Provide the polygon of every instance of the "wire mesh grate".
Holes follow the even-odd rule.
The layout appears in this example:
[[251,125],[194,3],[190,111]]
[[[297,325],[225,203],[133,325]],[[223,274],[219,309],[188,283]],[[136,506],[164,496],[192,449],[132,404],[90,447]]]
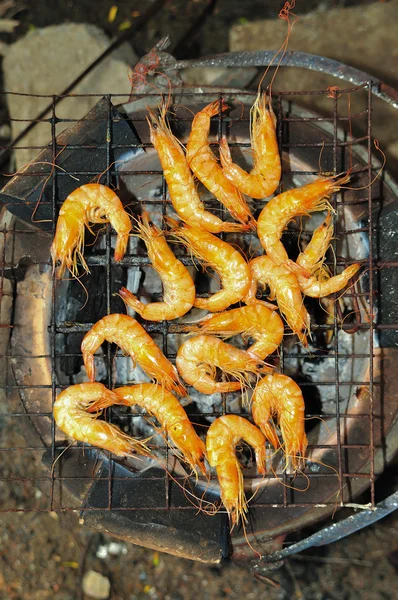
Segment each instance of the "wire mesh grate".
[[[35,165],[18,173],[17,178],[32,178],[32,186],[46,178],[39,199],[13,198],[13,212],[21,205],[33,212],[38,230],[15,219],[3,220],[1,266],[1,360],[4,366],[2,417],[12,432],[1,451],[8,465],[0,481],[3,499],[1,510],[13,511],[80,510],[94,482],[100,486],[99,505],[85,504],[85,510],[198,510],[187,498],[190,491],[201,498],[203,487],[195,493],[195,483],[179,471],[159,469],[138,475],[149,495],[140,499],[134,491],[131,465],[119,464],[107,453],[78,445],[70,446],[54,424],[51,408],[59,392],[75,381],[83,359],[73,346],[103,315],[124,311],[115,286],[135,270],[142,279],[142,270],[151,265],[147,257],[133,245],[119,264],[113,261],[113,236],[110,226],[98,233],[98,239],[87,251],[87,263],[104,298],[85,320],[79,320],[79,309],[73,321],[60,318],[59,307],[66,289],[86,283],[88,278],[61,285],[51,274],[48,231],[54,234],[58,210],[65,198],[60,191],[66,179],[76,187],[95,179],[107,185],[139,179],[161,178],[157,193],[143,200],[124,190],[124,199],[130,210],[138,214],[141,204],[165,217],[171,211],[166,184],[160,168],[132,168],[116,161],[116,153],[153,148],[147,139],[124,143],[115,140],[115,129],[121,120],[141,132],[145,126],[145,113],[114,115],[111,95],[105,97],[106,118],[97,118],[105,124],[102,138],[92,143],[61,143],[57,137],[59,124],[77,122],[57,117],[57,96],[53,97],[52,115],[41,120],[52,130],[50,147],[17,145],[13,150],[51,150],[51,164]],[[374,344],[379,329],[396,329],[396,324],[379,322],[375,310],[374,270],[379,267],[397,267],[395,262],[378,261],[374,251],[377,233],[373,218],[375,186],[371,185],[376,171],[372,163],[371,112],[372,82],[340,92],[331,100],[332,114],[323,117],[297,113],[293,104],[294,96],[323,94],[327,92],[284,92],[274,95],[280,152],[284,155],[282,188],[298,178],[317,175],[318,169],[305,167],[322,153],[322,171],[336,174],[347,169],[353,153],[360,152],[363,161],[353,166],[353,187],[364,188],[334,196],[332,204],[336,212],[336,237],[328,264],[334,274],[352,262],[360,262],[365,276],[344,294],[344,306],[334,298],[329,322],[318,312],[311,312],[314,343],[311,354],[301,350],[286,337],[275,360],[282,372],[301,374],[300,385],[306,398],[327,393],[329,402],[307,403],[306,418],[314,424],[322,420],[330,434],[328,444],[321,435],[310,438],[309,460],[302,473],[289,473],[280,463],[263,478],[274,485],[262,485],[250,505],[256,508],[375,506],[375,450],[381,443],[379,434],[375,437],[375,398],[379,396],[379,382],[374,363],[378,348]],[[219,93],[220,108],[211,146],[216,147],[222,134],[229,131],[231,151],[246,151],[250,148],[248,111],[228,116],[220,109],[224,93]],[[190,319],[183,318],[175,322],[150,323],[136,317],[171,361],[175,362],[177,340]],[[35,314],[35,307],[26,308],[25,320],[38,319],[35,345],[12,342],[25,321],[18,316],[41,289],[43,314]],[[219,405],[200,410],[195,402],[189,416],[200,425],[219,415],[229,412],[249,416],[241,407],[231,410],[229,397],[224,394]],[[115,387],[119,362],[127,360],[108,344],[103,355],[106,367],[101,376],[108,387]],[[122,412],[115,407],[107,411],[106,418],[133,431],[142,414]],[[366,108],[354,114],[343,114],[343,101],[352,94],[366,94]],[[350,243],[350,256],[339,255],[346,239],[366,236],[368,254],[351,252],[356,244]],[[43,249],[40,257],[19,265],[20,247],[32,245],[32,237]],[[188,111],[180,111],[170,117],[172,128],[189,128],[192,118]],[[63,151],[80,153],[88,159],[77,167],[64,168]],[[309,234],[296,222],[285,235],[292,245]],[[182,99],[190,105],[203,106],[209,93],[184,93]],[[76,374],[60,382],[60,363],[72,360]],[[24,456],[22,473],[12,469],[13,452]],[[349,128],[358,121],[365,125],[365,133],[349,136]],[[90,152],[101,158],[102,171],[90,169]],[[197,266],[193,258],[179,250],[179,259],[189,267]],[[316,364],[315,377],[303,376],[303,365]],[[239,92],[239,103],[245,100],[249,108],[255,94]],[[172,454],[166,445],[160,452],[167,465],[171,464]],[[362,409],[351,410],[350,397],[362,398]],[[41,214],[50,209],[51,221],[42,230]],[[367,498],[360,504],[354,503],[359,490],[367,489]],[[235,128],[244,126],[247,140],[234,136]],[[237,234],[223,234],[224,240],[239,243]],[[221,211],[214,201],[208,198],[206,206]],[[346,210],[356,214],[347,227]],[[310,127],[313,140],[302,141]],[[50,310],[47,304],[45,285],[49,285]],[[310,459],[315,451],[326,461]],[[148,94],[146,100],[158,101],[157,94]],[[306,162],[299,159],[304,150],[310,158]],[[330,127],[324,137],[319,125]],[[266,202],[256,202],[256,214]],[[352,366],[367,363],[365,371]],[[160,297],[161,291],[152,293],[152,300]],[[341,342],[349,336],[359,342]],[[226,210],[219,215],[227,220]]]

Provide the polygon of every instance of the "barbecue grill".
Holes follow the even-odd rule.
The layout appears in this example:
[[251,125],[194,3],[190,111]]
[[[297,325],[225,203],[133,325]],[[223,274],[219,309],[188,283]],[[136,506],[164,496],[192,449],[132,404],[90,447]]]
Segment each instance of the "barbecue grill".
[[[152,301],[161,293],[142,245],[133,237],[122,263],[113,262],[113,236],[110,226],[99,232],[84,251],[91,273],[78,280],[54,280],[49,250],[60,205],[74,188],[94,180],[117,186],[120,197],[135,215],[144,206],[155,219],[172,214],[163,175],[150,141],[145,116],[146,106],[157,106],[161,92],[166,95],[165,78],[154,74],[151,85],[141,87],[121,105],[114,106],[111,94],[101,98],[89,113],[58,136],[57,96],[49,97],[49,114],[40,120],[48,123],[51,141],[26,168],[12,178],[2,191],[3,208],[1,227],[1,359],[3,363],[4,418],[16,423],[26,442],[26,446],[0,448],[7,457],[23,452],[26,464],[43,463],[34,471],[2,477],[1,486],[11,489],[32,480],[41,492],[23,506],[15,505],[11,493],[4,511],[80,511],[81,523],[141,545],[209,563],[231,554],[234,561],[259,571],[275,568],[284,557],[305,547],[331,542],[385,515],[396,507],[395,496],[376,503],[375,482],[393,456],[397,446],[394,371],[398,342],[393,289],[398,263],[393,257],[396,222],[397,185],[386,172],[375,180],[380,163],[374,153],[371,128],[373,93],[393,103],[390,91],[368,76],[317,57],[297,54],[285,56],[284,64],[324,70],[351,83],[330,98],[330,114],[322,117],[295,104],[299,96],[329,95],[328,90],[303,92],[273,92],[283,170],[281,189],[304,184],[321,170],[336,174],[353,166],[352,186],[331,200],[336,213],[336,237],[328,263],[334,273],[355,261],[362,264],[361,278],[341,298],[321,308],[319,302],[307,300],[312,319],[310,351],[303,351],[287,335],[274,364],[300,383],[306,400],[309,458],[303,473],[294,474],[285,469],[278,455],[272,458],[272,468],[264,479],[256,476],[249,454],[243,453],[246,491],[257,495],[251,500],[247,537],[264,558],[260,561],[250,548],[241,529],[230,532],[225,511],[212,515],[199,512],[193,495],[203,499],[203,508],[220,499],[215,477],[209,484],[192,480],[158,435],[156,439],[161,465],[138,459],[115,460],[109,453],[78,444],[70,446],[54,424],[51,408],[59,391],[84,379],[80,346],[84,333],[104,315],[125,310],[117,293],[122,285]],[[160,50],[157,71],[165,72],[173,84],[172,128],[182,141],[186,140],[193,114],[217,96],[221,107],[214,125],[212,144],[227,131],[234,155],[250,164],[249,111],[256,93],[236,87],[211,88],[184,85],[179,73],[188,66],[265,66],[270,59],[269,53],[246,53],[179,62]],[[193,403],[186,410],[200,432],[213,418],[229,411],[248,416],[236,395],[207,398],[192,392]],[[107,345],[97,361],[97,378],[110,387],[144,377],[119,353]],[[183,328],[198,312],[173,322],[152,323],[140,321],[170,360],[174,361]],[[135,435],[149,432],[144,416],[116,407],[108,410],[106,418]],[[320,221],[315,217],[290,227],[283,240],[294,257],[298,239],[307,239]],[[215,282],[202,274],[190,256],[176,246],[180,259],[194,272],[199,296],[214,292]],[[292,534],[335,515],[333,524],[296,543]],[[223,234],[226,240],[256,252],[251,235]],[[347,98],[356,95],[364,100],[363,111],[347,114]],[[219,211],[221,207],[202,191],[208,208]],[[226,116],[221,110],[223,97],[234,107]],[[352,516],[342,521],[336,508],[350,509]],[[255,202],[256,215],[264,203]],[[141,62],[148,67],[148,56]]]

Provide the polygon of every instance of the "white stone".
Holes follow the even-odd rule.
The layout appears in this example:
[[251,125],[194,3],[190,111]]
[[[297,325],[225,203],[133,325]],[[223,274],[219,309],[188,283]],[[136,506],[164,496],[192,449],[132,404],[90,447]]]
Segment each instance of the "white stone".
[[105,600],[109,597],[111,585],[109,579],[96,571],[90,570],[83,575],[82,586],[83,590],[86,595],[97,600]]

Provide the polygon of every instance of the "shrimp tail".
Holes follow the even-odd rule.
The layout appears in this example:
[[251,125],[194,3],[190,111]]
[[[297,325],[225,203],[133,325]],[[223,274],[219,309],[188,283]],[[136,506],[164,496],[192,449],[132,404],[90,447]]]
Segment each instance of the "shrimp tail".
[[[129,234],[127,233],[119,233],[117,237],[114,254],[114,259],[116,262],[120,262],[123,258],[126,252],[129,239]],[[80,259],[81,261],[81,256]]]
[[144,310],[145,306],[137,297],[124,287],[119,290],[119,294],[125,303],[125,305],[131,308],[139,314]]
[[297,263],[290,259],[289,259],[285,261],[284,265],[289,271],[293,273],[297,276],[300,276],[305,278],[308,279],[311,277],[311,273],[310,273],[303,267],[297,264]]
[[216,100],[209,104],[204,110],[210,117],[216,116],[219,112],[219,111],[223,112],[229,109],[229,106],[227,102],[222,98],[220,103],[220,100]]

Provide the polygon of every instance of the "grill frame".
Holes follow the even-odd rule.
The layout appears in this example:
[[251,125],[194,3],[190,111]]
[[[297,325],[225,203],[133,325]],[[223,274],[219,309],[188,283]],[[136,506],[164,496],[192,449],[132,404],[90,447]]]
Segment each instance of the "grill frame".
[[[364,416],[369,419],[371,437],[370,446],[371,464],[369,476],[362,474],[348,473],[349,477],[369,478],[370,486],[370,502],[362,504],[350,502],[340,504],[340,506],[363,508],[375,508],[375,478],[374,459],[375,447],[373,441],[374,419],[373,388],[373,360],[370,360],[370,412]],[[53,278],[52,289],[52,303],[50,328],[51,338],[50,356],[52,360],[51,377],[51,385],[52,403],[56,400],[57,380],[55,364],[56,352],[55,337],[57,333],[67,332],[72,333],[77,332],[81,333],[89,329],[89,324],[67,326],[64,331],[56,325],[55,312],[56,283]],[[369,225],[368,230],[370,245],[370,256],[367,262],[371,275],[369,279],[369,313],[374,314],[374,300],[373,271],[378,264],[373,255],[372,190],[370,186],[365,192],[369,213]],[[88,261],[88,265],[97,265],[104,261],[106,270],[106,305],[107,315],[111,312],[111,283],[112,266],[111,231],[109,225],[105,234],[106,244],[105,256],[98,259],[94,256]],[[341,93],[352,93],[366,85],[368,89],[367,128],[367,151],[368,163],[365,170],[369,181],[373,178],[372,162],[371,127],[371,101],[373,84],[370,80],[367,84],[341,91]],[[107,165],[111,164],[111,155],[114,148],[112,144],[112,133],[111,94],[105,97],[108,107],[108,115],[106,123],[106,140],[103,148]],[[332,122],[334,130],[333,153],[334,171],[337,172],[337,150],[339,146],[338,135],[338,99],[336,97],[333,103],[333,117],[324,119],[320,117],[315,118],[317,122],[327,121]],[[373,335],[376,330],[385,328],[396,329],[396,324],[377,324],[371,319],[369,323],[355,323],[356,330],[366,329],[370,330],[370,357],[374,356]],[[52,116],[45,120],[50,123],[52,135],[51,149],[53,162],[56,160],[58,149],[55,137],[56,131],[56,126],[59,121],[56,114],[56,99],[54,95],[53,99]],[[54,232],[57,209],[57,181],[61,174],[55,168],[50,181],[51,191],[51,207],[53,219],[52,227]],[[76,506],[68,506],[56,507],[54,501],[54,487],[57,480],[56,470],[52,470],[49,479],[51,483],[49,505],[47,509],[29,508],[25,510],[76,510]],[[285,493],[281,507],[297,508],[306,507],[329,508],[336,503],[327,504],[289,503]],[[166,471],[165,476],[165,494],[166,504],[164,508],[158,506],[156,510],[171,510],[175,508],[169,504],[171,482]],[[112,476],[112,470],[109,468],[107,477],[108,485],[108,510],[119,510],[112,505],[112,487],[115,480]],[[107,354],[108,368],[108,385],[112,387],[112,378],[113,361],[110,347],[108,346]],[[54,423],[52,421],[51,430],[51,464],[56,457],[55,431]],[[146,328],[149,332],[154,333],[160,330],[163,334],[167,331],[168,325],[149,324]],[[342,445],[338,443],[339,459],[340,491],[342,490],[344,473],[342,467],[341,455]],[[282,97],[293,96],[295,92],[281,92],[278,96],[277,101],[279,117],[282,111]],[[161,204],[163,208],[163,216],[166,209],[166,187],[163,179]],[[336,340],[339,327],[338,316],[336,310],[332,327]],[[120,175],[120,170],[115,173],[108,169],[105,174],[105,183],[109,185],[112,175],[116,174]],[[5,269],[15,266],[4,261],[2,268],[2,281],[0,290],[3,290],[3,280]],[[218,122],[218,135],[221,135],[224,118],[220,111]],[[336,402],[336,421],[340,423],[339,402]],[[384,261],[383,267],[397,267],[392,260],[389,264]],[[195,510],[193,506],[179,507],[179,510]],[[122,510],[146,510],[146,507],[138,508],[119,509]],[[102,510],[104,509],[85,506],[85,510]],[[167,334],[163,350],[167,356]],[[279,127],[279,140],[282,147],[282,131]],[[21,232],[28,234],[34,233],[29,228]],[[3,230],[4,240],[11,232]],[[42,171],[38,173],[32,172],[28,176],[42,175]],[[336,366],[338,375],[338,349],[337,347]],[[192,264],[190,259],[184,259],[184,264]],[[126,266],[130,259],[125,259],[121,265]],[[308,92],[308,94],[326,94],[322,92]],[[143,263],[142,257],[137,257],[139,263]],[[154,175],[156,172],[146,172],[147,175]],[[6,385],[6,389],[11,390],[13,386]],[[364,383],[368,382],[348,382],[352,384]],[[76,171],[65,175],[82,173]],[[354,139],[353,143],[365,140]],[[25,511],[19,507],[16,511]],[[257,506],[254,500],[253,509]],[[240,90],[238,94],[246,94]],[[253,94],[247,91],[248,96]],[[224,401],[224,410],[227,405]],[[194,91],[195,97],[199,95]],[[16,387],[21,390],[21,385]],[[12,416],[18,416],[15,412]],[[275,508],[280,506],[273,504]],[[249,143],[242,146],[247,147]],[[44,451],[48,449],[39,448]]]

